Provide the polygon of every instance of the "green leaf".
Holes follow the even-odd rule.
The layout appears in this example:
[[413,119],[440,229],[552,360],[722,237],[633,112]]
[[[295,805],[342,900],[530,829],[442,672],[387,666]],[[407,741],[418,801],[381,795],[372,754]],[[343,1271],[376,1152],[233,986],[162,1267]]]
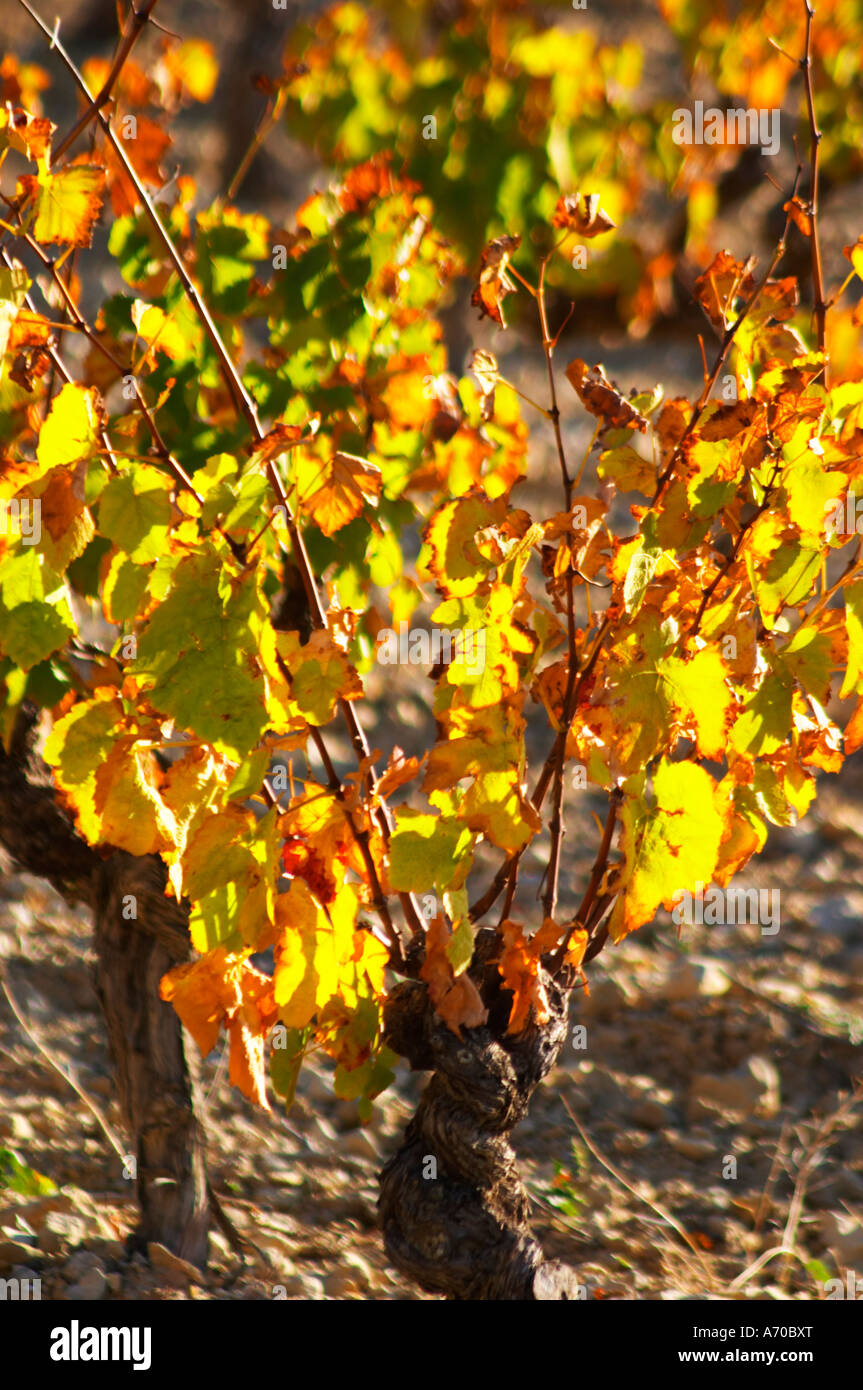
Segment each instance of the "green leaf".
[[240,582],[224,576],[216,555],[193,555],[182,560],[172,573],[169,591],[139,637],[137,660],[128,667],[137,676],[152,683],[149,697],[156,708],[174,718],[178,724],[240,761],[259,742],[267,724],[264,681],[254,662],[264,609],[252,575]]
[[0,1147],[0,1191],[7,1190],[23,1196],[34,1197],[47,1195],[58,1191],[57,1185],[47,1177],[26,1165],[14,1151],[5,1147]]
[[459,879],[463,881],[472,849],[473,837],[469,830],[457,820],[406,809],[398,810],[396,827],[391,840],[390,882],[396,891],[414,891],[431,892],[449,887]]
[[172,514],[171,492],[173,483],[156,469],[145,464],[134,464],[124,473],[112,479],[102,492],[98,507],[100,531],[136,563],[152,562],[165,553]]
[[709,883],[716,866],[719,849],[726,826],[715,797],[715,784],[709,773],[696,763],[661,760],[653,776],[653,804],[640,797],[629,797],[622,809],[624,865],[621,876],[622,891],[611,917],[610,932],[615,942],[643,923],[651,921],[660,904],[670,908],[676,893],[693,890],[696,883]]
[[791,727],[793,680],[788,673],[767,673],[758,689],[745,704],[743,711],[733,726],[730,743],[736,752],[753,758],[769,755],[786,743]]

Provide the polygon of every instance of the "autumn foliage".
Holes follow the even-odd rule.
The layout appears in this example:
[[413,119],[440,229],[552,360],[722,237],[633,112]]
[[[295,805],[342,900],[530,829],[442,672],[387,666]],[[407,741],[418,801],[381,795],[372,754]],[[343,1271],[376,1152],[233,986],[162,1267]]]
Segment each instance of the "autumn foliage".
[[[168,973],[160,987],[205,1054],[228,1031],[231,1080],[260,1105],[292,1098],[304,1056],[315,1047],[334,1060],[336,1092],[368,1105],[393,1077],[381,1011],[394,978],[414,975],[454,1033],[488,1021],[471,968],[476,927],[497,909],[500,977],[511,998],[505,1030],[513,1036],[548,1010],[540,962],[573,985],[606,940],[619,941],[696,884],[726,885],[764,845],[768,824],[790,824],[812,804],[818,772],[834,772],[863,741],[863,562],[854,517],[863,486],[863,367],[860,317],[846,292],[863,278],[863,240],[822,271],[817,249],[817,152],[795,67],[766,41],[812,59],[833,179],[859,172],[859,144],[842,91],[849,70],[846,4],[821,4],[814,29],[798,4],[744,5],[733,24],[720,5],[662,3],[686,63],[708,52],[725,91],[753,106],[800,102],[801,162],[792,186],[775,194],[786,224],[774,258],[761,266],[709,245],[718,178],[738,151],[675,148],[668,133],[671,102],[634,115],[641,56],[633,43],[609,51],[581,30],[538,32],[527,5],[475,3],[419,67],[394,4],[384,39],[358,5],[341,5],[290,38],[268,107],[335,165],[329,183],[278,225],[225,199],[201,209],[187,171],[157,206],[172,110],[210,97],[217,73],[207,44],[159,38],[149,67],[127,58],[103,108],[91,110],[92,150],[66,148],[48,115],[48,71],[4,58],[0,131],[3,200],[0,257],[0,731],[7,745],[22,702],[36,702],[51,726],[43,748],[60,802],[89,846],[162,857],[171,895],[188,904],[193,960]],[[563,324],[549,324],[549,285],[573,296],[610,285],[638,335],[661,313],[674,262],[666,245],[647,256],[628,225],[650,186],[687,205],[684,257],[705,328],[704,388],[695,400],[669,396],[652,380],[626,395],[599,364],[562,360]],[[358,715],[381,629],[397,629],[424,605],[439,628],[482,636],[482,663],[457,650],[429,689],[437,736],[421,758],[368,747]],[[438,315],[465,274],[477,315],[505,329],[511,305],[537,321],[550,385],[537,422],[553,440],[561,482],[556,509],[533,515],[519,501],[532,410],[486,350],[459,379],[450,373]],[[575,767],[609,798],[595,866],[574,920],[557,912],[566,788]],[[549,837],[549,864],[535,920],[512,920],[521,855],[537,836]],[[89,248],[99,229],[124,288],[85,313]],[[780,262],[793,237],[814,251],[807,300]],[[531,769],[524,746],[528,703],[547,716],[547,757]],[[418,134],[424,113],[456,111],[458,128],[446,152]],[[580,412],[591,419],[586,459],[568,458],[559,421]],[[84,64],[82,114],[110,76],[107,64]],[[832,691],[851,703],[844,735],[825,711]],[[339,764],[327,742],[334,727],[346,734],[355,759]],[[288,588],[306,617],[292,626],[276,618]],[[632,519],[622,532],[608,520],[615,495],[625,495]],[[588,277],[572,269],[573,252],[586,240],[592,251]],[[474,865],[480,843],[492,848],[497,871]],[[413,531],[423,542],[415,563],[403,539]],[[250,959],[273,948],[272,976]],[[21,518],[41,517],[35,541]],[[601,485],[583,482],[588,457]],[[70,366],[69,338],[85,344]]]

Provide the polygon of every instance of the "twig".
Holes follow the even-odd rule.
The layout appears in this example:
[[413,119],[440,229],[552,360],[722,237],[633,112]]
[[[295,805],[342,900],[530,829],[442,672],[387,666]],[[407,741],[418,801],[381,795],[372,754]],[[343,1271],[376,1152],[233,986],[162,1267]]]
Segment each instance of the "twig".
[[794,1253],[795,1238],[802,1211],[808,1185],[812,1173],[821,1161],[831,1140],[832,1133],[841,1120],[845,1118],[863,1097],[863,1083],[858,1082],[833,1113],[825,1117],[819,1126],[813,1139],[806,1151],[797,1175],[782,1240],[786,1255],[778,1277],[781,1286],[785,1284],[788,1272],[788,1256]]
[[269,99],[261,117],[257,124],[251,140],[226,191],[225,197],[230,202],[235,199],[240,187],[246,176],[251,165],[265,140],[275,126],[286,103],[286,91],[281,87],[273,100]]
[[799,1253],[792,1248],[787,1248],[784,1244],[772,1248],[761,1255],[728,1285],[729,1292],[736,1292],[740,1289],[764,1267],[772,1260],[779,1256],[791,1257],[801,1259]]
[[666,1223],[698,1258],[702,1266],[709,1287],[714,1289],[718,1286],[714,1273],[697,1244],[673,1214],[660,1204],[646,1197],[635,1188],[605,1157],[589,1137],[573,1112],[565,1097],[561,1097],[563,1105],[585,1146],[594,1157],[625,1190],[649,1208]]
[[[110,124],[100,110],[95,115],[110,142],[146,213],[215,352],[221,373],[238,412],[244,419],[256,442],[261,444],[265,437],[254,402],[245,387],[203,298],[188,273],[181,257],[149,196]],[[327,631],[326,618],[303,539],[273,459],[266,463],[266,472],[279,506],[283,507],[294,555],[309,605],[311,621],[317,629]],[[367,740],[355,712],[347,700],[341,699],[339,704],[358,763],[368,768],[364,780],[369,796],[375,797],[376,781]],[[27,0],[17,0],[45,35],[49,38],[85,96],[92,102],[93,98],[83,77],[68,53]],[[423,924],[419,911],[410,894],[399,894],[408,924],[415,933],[423,934]],[[385,803],[380,800],[372,812],[387,846],[392,830],[392,821]],[[404,955],[404,943],[397,933],[396,947],[400,955]]]
[[551,973],[556,974],[562,968],[569,943],[576,930],[585,928],[601,885],[612,843],[618,810],[623,800],[623,791],[616,786],[611,793],[608,813],[601,843],[583,899],[563,941],[551,959]]
[[[736,319],[726,330],[721,341],[720,348],[712,369],[685,429],[657,483],[651,506],[655,506],[664,492],[684,447],[699,422],[729,351],[741,326],[756,305],[787,248],[786,243],[792,220],[790,210],[786,215],[784,229],[765,274]],[[791,193],[788,202],[790,208],[796,195],[802,171],[798,164]]]
[[0,986],[20,1027],[47,1065],[60,1075],[91,1113],[99,1125],[112,1147],[124,1163],[128,1153],[120,1136],[79,1084],[53,1057],[23,1013],[16,1001],[9,986],[6,969],[0,966]]
[[[562,436],[553,367],[553,356],[556,339],[552,339],[549,331],[545,291],[545,278],[549,257],[545,256],[541,263],[536,296],[548,377],[550,403],[548,414],[552,423],[563,485],[566,511],[571,509],[573,483],[569,473]],[[554,763],[552,805],[550,829],[550,852],[542,901],[544,919],[556,914],[559,872],[563,835],[563,772],[565,760],[565,737],[558,745]],[[563,702],[563,727],[568,728],[571,717],[571,704],[578,673],[578,661],[574,604],[574,580],[571,552],[566,572],[566,589],[568,664],[567,682]],[[514,888],[514,876],[511,881]]]
[[[524,850],[519,850],[502,864],[485,893],[469,909],[470,921],[477,921],[487,913],[496,901],[521,857]],[[556,764],[561,743],[565,745],[569,720],[562,725],[543,766],[530,802],[537,811],[541,810]],[[573,711],[577,708],[578,700],[583,685],[592,672],[600,653],[605,636],[610,625],[610,619],[606,616],[598,630],[590,656],[580,672],[574,689],[571,703]]]
[[112,90],[140,34],[146,26],[158,0],[145,0],[139,7],[132,1],[122,38],[110,70],[101,89],[67,135],[52,153],[52,161],[56,161],[68,148],[98,114],[109,99]]
[[[814,309],[819,352],[826,353],[826,307],[818,225],[819,163],[822,133],[818,127],[814,99],[811,52],[812,22],[815,12],[810,0],[804,0],[806,15],[805,49],[798,65],[803,73],[810,132],[810,173],[809,184],[810,246],[812,269]],[[824,388],[828,388],[828,363],[825,355],[823,370]]]

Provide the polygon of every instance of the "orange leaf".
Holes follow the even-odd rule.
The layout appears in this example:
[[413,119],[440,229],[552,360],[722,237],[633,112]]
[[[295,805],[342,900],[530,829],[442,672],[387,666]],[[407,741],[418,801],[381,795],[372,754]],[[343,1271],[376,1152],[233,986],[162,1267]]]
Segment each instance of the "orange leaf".
[[360,515],[366,502],[376,505],[381,489],[380,469],[363,458],[338,451],[323,468],[326,481],[307,498],[304,503],[315,522],[326,536],[330,536]]
[[520,926],[512,921],[506,921],[501,925],[504,947],[499,964],[499,970],[506,988],[513,992],[513,1000],[507,1032],[515,1035],[526,1026],[532,1011],[538,1025],[546,1022],[550,1016],[548,998],[539,972],[541,955],[548,944],[547,922],[531,941],[526,939]]
[[456,980],[446,949],[452,933],[440,913],[430,922],[427,930],[425,959],[419,975],[429,985],[429,995],[438,1013],[457,1036],[461,1037],[461,1026],[476,1027],[486,1023],[488,1015],[476,987],[466,974],[461,974]]
[[503,236],[489,243],[482,254],[478,283],[471,296],[471,304],[480,309],[480,317],[489,316],[502,327],[506,327],[502,309],[503,296],[517,288],[506,272],[511,255],[520,247],[521,236]]
[[413,756],[407,757],[399,747],[395,746],[390,757],[386,770],[377,785],[377,792],[379,796],[386,797],[398,788],[413,780],[418,774],[427,758],[425,754],[421,760]]
[[620,393],[608,380],[601,365],[596,365],[590,370],[582,359],[576,359],[566,367],[566,375],[586,409],[595,416],[605,421],[614,428],[636,428],[642,432],[646,431],[648,422]]
[[807,237],[811,236],[812,218],[799,198],[795,197],[783,205],[783,210],[789,214],[791,219],[803,235]]
[[475,1027],[482,1026],[487,1020],[488,1014],[476,987],[467,974],[462,974],[454,983],[437,1006],[437,1011],[452,1031],[461,1036],[460,1026]]
[[600,194],[576,194],[559,197],[552,219],[552,224],[557,227],[565,228],[589,239],[615,228],[616,224],[600,206]]
[[53,132],[57,129],[53,122],[44,117],[37,116],[19,107],[9,106],[0,111],[0,149],[7,142],[33,163],[45,158],[49,153]]
[[857,704],[844,731],[844,748],[846,755],[856,752],[863,744],[863,698]]

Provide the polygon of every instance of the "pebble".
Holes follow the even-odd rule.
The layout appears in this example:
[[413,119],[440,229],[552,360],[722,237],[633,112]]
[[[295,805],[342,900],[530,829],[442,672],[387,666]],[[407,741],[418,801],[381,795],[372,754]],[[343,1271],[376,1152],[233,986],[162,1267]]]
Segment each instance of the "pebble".
[[314,1115],[307,1129],[307,1134],[327,1144],[333,1144],[338,1142],[337,1132],[333,1125],[324,1117],[320,1115]]
[[838,1213],[831,1211],[826,1213],[820,1218],[819,1231],[824,1244],[830,1251],[839,1266],[852,1268],[859,1273],[863,1273],[863,1226],[858,1218],[850,1213]]
[[683,1002],[693,1000],[699,997],[719,997],[729,990],[732,982],[727,974],[717,962],[709,960],[684,960],[675,964],[660,991],[660,997],[672,1002]]
[[775,1065],[766,1058],[757,1056],[749,1059],[744,1067],[735,1072],[721,1075],[699,1074],[691,1082],[689,1094],[691,1106],[697,1115],[700,1107],[748,1117],[758,1112],[763,1115],[776,1115],[780,1102],[780,1081]]
[[349,1297],[360,1297],[360,1290],[357,1280],[353,1275],[341,1271],[337,1271],[326,1279],[324,1286],[327,1298],[339,1299]]
[[717,1156],[718,1151],[716,1143],[711,1139],[682,1134],[678,1135],[668,1133],[667,1138],[670,1147],[682,1156],[697,1161]]
[[301,1298],[318,1301],[326,1298],[326,1292],[323,1280],[317,1276],[308,1274],[298,1274],[282,1279],[281,1284],[288,1298]]
[[671,1112],[668,1108],[657,1101],[648,1097],[637,1102],[632,1109],[632,1118],[634,1123],[641,1128],[653,1131],[662,1129],[668,1126],[672,1120]]
[[338,1141],[340,1151],[357,1158],[376,1161],[380,1159],[380,1150],[372,1135],[367,1130],[361,1129],[349,1131],[341,1136]]
[[25,1116],[18,1114],[12,1114],[10,1122],[10,1131],[12,1139],[19,1142],[28,1143],[36,1139],[36,1133],[33,1126]]
[[103,1260],[93,1252],[88,1250],[76,1250],[64,1264],[63,1269],[64,1276],[74,1281],[85,1274],[90,1269],[105,1271],[105,1266]]
[[105,1272],[94,1267],[86,1271],[78,1282],[69,1286],[66,1292],[67,1299],[71,1301],[98,1301],[103,1299],[107,1296],[108,1284]]
[[43,1243],[43,1237],[50,1234],[58,1238],[57,1244],[53,1246],[54,1251],[64,1242],[74,1246],[83,1244],[87,1234],[87,1224],[80,1218],[60,1211],[52,1211],[47,1214],[43,1231],[40,1235],[40,1245],[44,1250],[49,1247]]
[[146,1247],[151,1266],[160,1273],[168,1283],[175,1287],[184,1287],[190,1283],[202,1284],[204,1275],[194,1265],[180,1257],[159,1243],[151,1242]]
[[353,1271],[354,1275],[359,1281],[367,1286],[371,1285],[373,1281],[373,1272],[371,1266],[365,1258],[353,1251],[347,1249],[342,1257],[344,1263]]

